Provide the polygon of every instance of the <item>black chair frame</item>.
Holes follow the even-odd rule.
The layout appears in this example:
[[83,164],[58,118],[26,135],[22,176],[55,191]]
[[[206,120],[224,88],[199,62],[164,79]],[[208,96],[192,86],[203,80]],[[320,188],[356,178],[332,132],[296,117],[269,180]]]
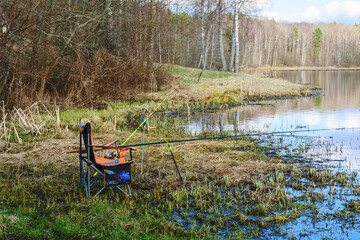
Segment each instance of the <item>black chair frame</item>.
[[[130,187],[131,179],[125,183],[121,182],[114,181],[112,177],[106,170],[115,170],[113,167],[107,167],[96,163],[95,158],[94,152],[106,149],[124,149],[117,145],[117,141],[112,142],[104,145],[96,146],[92,145],[92,141],[91,128],[90,123],[86,123],[84,130],[80,135],[79,162],[80,160],[80,185],[84,185],[87,198],[91,196],[91,188],[96,182],[102,178],[104,179],[104,186],[93,196],[95,197],[101,193],[106,187],[111,186],[116,188],[126,195],[131,196],[131,191]],[[121,164],[116,167],[116,170],[122,170],[122,169],[128,171],[131,177],[130,166],[133,162],[133,158],[132,151],[136,149],[131,148],[127,148],[130,152],[130,158],[129,163]],[[128,194],[119,186],[126,185],[128,190]],[[115,147],[111,147],[109,146],[115,143]]]

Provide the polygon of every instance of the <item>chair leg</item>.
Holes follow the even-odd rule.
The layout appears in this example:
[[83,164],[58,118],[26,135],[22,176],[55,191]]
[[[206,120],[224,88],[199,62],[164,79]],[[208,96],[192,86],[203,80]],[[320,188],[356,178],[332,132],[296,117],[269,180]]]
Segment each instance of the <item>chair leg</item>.
[[[90,187],[96,182],[103,176],[104,176],[104,173],[100,171],[95,167],[93,165],[89,166],[88,167],[87,172],[85,173],[83,164],[81,161],[80,166],[80,170],[81,174],[80,179],[83,180],[87,197],[90,197]],[[117,185],[115,185],[115,187],[127,196],[132,196],[131,190],[129,184],[125,184],[127,185],[128,193],[125,192],[122,188]],[[91,174],[91,169],[95,170],[99,175],[99,176],[95,178],[91,183],[90,179],[91,180],[90,176]],[[110,183],[106,182],[105,186],[100,189],[93,197],[95,197],[99,195],[109,184]]]
[[79,168],[80,172],[80,179],[79,186],[81,186],[83,178],[83,173],[82,172],[83,168],[82,164],[82,160],[80,158],[80,170]]
[[99,192],[94,195],[94,198],[104,190],[108,184],[107,184],[99,190]]
[[90,185],[91,186],[96,182],[103,176],[99,174],[99,176],[94,179]]
[[126,184],[129,192],[129,196],[132,196],[131,190],[129,184]]
[[82,160],[80,160],[80,186],[83,182],[85,189],[85,191],[88,198],[89,195],[89,184],[88,186],[87,181],[85,173],[83,166]]
[[117,188],[126,195],[128,196],[128,195],[122,188],[117,185],[115,187]]
[[90,197],[90,185],[91,187],[90,182],[90,166],[88,166],[87,173],[87,197]]

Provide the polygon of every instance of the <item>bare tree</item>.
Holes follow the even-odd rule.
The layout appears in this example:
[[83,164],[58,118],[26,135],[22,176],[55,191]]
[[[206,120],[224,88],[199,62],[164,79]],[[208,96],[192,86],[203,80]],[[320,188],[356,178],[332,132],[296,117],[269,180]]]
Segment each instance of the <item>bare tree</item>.
[[205,55],[205,26],[204,28],[205,22],[205,14],[204,10],[205,6],[205,0],[200,0],[200,10],[201,28],[201,55],[199,64],[199,68],[201,66],[204,68],[206,68]]
[[223,35],[223,14],[224,4],[223,0],[219,0],[218,7],[218,15],[219,27],[218,25],[219,44],[220,56],[223,70],[227,70],[227,66],[225,56],[224,50]]
[[239,2],[236,0],[234,0],[234,34],[233,39],[235,47],[235,61],[234,72],[238,72],[239,70],[239,60],[240,56],[239,39]]

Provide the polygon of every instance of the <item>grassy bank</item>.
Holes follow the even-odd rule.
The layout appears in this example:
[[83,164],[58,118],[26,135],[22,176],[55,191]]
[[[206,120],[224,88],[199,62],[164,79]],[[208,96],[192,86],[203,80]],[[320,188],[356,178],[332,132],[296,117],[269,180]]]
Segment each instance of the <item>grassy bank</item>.
[[[307,87],[284,80],[275,78],[269,78],[266,76],[258,76],[241,73],[234,73],[213,71],[205,70],[202,74],[199,81],[199,77],[201,70],[176,66],[174,69],[173,74],[178,80],[182,87],[174,95],[170,100],[176,103],[198,104],[203,103],[207,104],[240,103],[244,101],[268,98],[272,98],[296,96],[303,96],[310,95],[311,91]],[[151,94],[146,97],[150,100],[161,100],[162,95],[156,94]]]
[[[139,238],[143,239],[234,238],[257,237],[261,235],[261,229],[286,222],[301,216],[317,217],[318,203],[328,198],[320,190],[330,186],[348,188],[353,194],[359,194],[359,187],[354,180],[354,176],[343,173],[334,174],[330,171],[292,165],[293,150],[286,160],[279,154],[270,157],[267,153],[270,149],[259,144],[256,140],[245,138],[231,140],[205,141],[173,144],[174,153],[185,183],[180,183],[167,147],[162,145],[146,147],[142,175],[140,168],[141,152],[139,148],[134,157],[137,161],[133,166],[133,197],[129,198],[117,191],[108,190],[94,199],[87,199],[79,182],[79,162],[77,154],[67,152],[78,148],[77,124],[80,116],[93,123],[95,144],[102,144],[115,139],[123,142],[141,119],[141,115],[149,114],[163,98],[164,92],[144,94],[130,102],[99,103],[98,108],[57,110],[56,106],[46,106],[38,103],[27,109],[18,109],[8,113],[1,128],[11,133],[7,140],[0,143],[1,160],[0,165],[0,238],[80,239],[126,239]],[[199,70],[175,67],[174,74],[181,87],[163,106],[162,110],[174,112],[194,107],[220,106],[224,104],[243,103],[247,100],[287,96],[302,96],[310,93],[309,89],[283,80],[239,74],[205,71],[197,84]],[[164,124],[146,132],[146,142],[190,137],[182,131],[175,132],[169,127],[176,124],[175,120],[162,120]],[[136,133],[130,143],[142,142],[142,133]],[[287,188],[298,189],[301,193],[298,197],[288,193]],[[358,209],[355,201],[349,208]],[[207,137],[218,133],[207,133]],[[94,188],[101,188],[101,182]]]

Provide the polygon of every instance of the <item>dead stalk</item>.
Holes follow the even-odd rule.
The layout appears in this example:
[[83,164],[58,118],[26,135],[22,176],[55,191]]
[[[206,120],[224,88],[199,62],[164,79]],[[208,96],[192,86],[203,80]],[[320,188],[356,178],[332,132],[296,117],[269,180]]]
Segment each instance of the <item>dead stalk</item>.
[[[23,113],[24,116],[25,114],[22,110],[23,109],[16,109],[15,107],[15,110],[18,115],[20,120],[21,120],[25,127],[29,127],[28,123],[27,123],[22,115]],[[22,111],[22,114],[20,113],[20,111]]]
[[11,123],[14,129],[15,134],[19,143],[21,144],[22,142],[22,140],[19,136],[15,126],[13,123]]
[[61,131],[60,120],[60,115],[59,117],[60,112],[59,107],[56,107],[56,131],[59,132]]

